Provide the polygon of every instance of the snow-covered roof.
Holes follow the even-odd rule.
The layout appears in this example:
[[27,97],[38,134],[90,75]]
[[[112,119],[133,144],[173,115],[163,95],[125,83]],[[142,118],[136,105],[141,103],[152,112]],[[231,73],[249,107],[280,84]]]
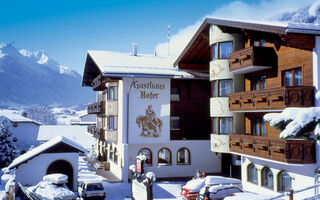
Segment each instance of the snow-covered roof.
[[185,72],[173,67],[174,57],[162,57],[144,54],[135,56],[133,56],[127,53],[123,53],[107,51],[96,51],[90,50],[88,53],[103,73],[110,74],[125,74],[132,75],[136,74],[145,75],[152,75],[175,76],[179,76],[183,77],[188,76],[192,76]]
[[174,56],[163,57],[145,54],[138,54],[136,57],[128,53],[124,53],[108,51],[103,51],[89,50],[87,56],[83,77],[82,84],[84,86],[91,86],[92,80],[101,74],[106,77],[116,78],[127,77],[143,77],[166,78],[209,78],[209,76],[205,77],[199,77],[194,74],[188,72],[180,69],[173,66],[173,62],[175,58]]
[[77,113],[78,117],[82,117],[88,115],[89,115],[87,110],[79,110],[81,111],[77,111]]
[[67,138],[60,136],[58,136],[53,139],[44,143],[29,151],[21,155],[14,160],[8,167],[8,169],[12,169],[20,165],[37,156],[54,146],[60,143],[64,143],[80,151],[81,152],[86,152],[86,150],[79,144]]
[[0,110],[0,116],[3,116],[10,120],[11,122],[20,123],[33,123],[39,125],[41,124],[31,119],[24,117],[23,116],[19,114],[19,111],[11,110]]
[[46,125],[44,126],[40,126],[37,140],[40,141],[47,141],[52,139],[56,137],[57,136],[62,136],[67,138],[79,144],[85,148],[88,149],[92,148],[92,145],[96,144],[95,143],[95,139],[92,135],[87,132],[87,126],[76,126],[78,125],[70,126],[64,126],[50,125]]

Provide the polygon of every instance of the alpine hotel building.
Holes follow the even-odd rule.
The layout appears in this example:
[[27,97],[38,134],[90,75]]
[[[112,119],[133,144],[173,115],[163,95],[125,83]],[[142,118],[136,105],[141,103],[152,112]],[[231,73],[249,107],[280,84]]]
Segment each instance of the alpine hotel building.
[[210,153],[210,117],[209,110],[210,86],[208,70],[194,70],[187,67],[183,69],[172,67],[173,60],[152,55],[137,55],[136,46],[133,46],[133,53],[129,54],[104,51],[88,51],[83,77],[82,85],[91,87],[97,94],[97,102],[88,106],[88,113],[97,114],[97,125],[87,128],[97,139],[97,150],[100,155],[107,155],[107,161],[110,165],[110,171],[123,181],[128,181],[130,172],[129,166],[135,164],[136,156],[140,154],[146,155],[147,170],[155,173],[157,178],[193,176],[198,168],[208,173],[220,172],[220,155]]
[[[196,33],[176,61],[175,65],[181,67],[191,65],[193,70],[209,70],[211,86],[210,108],[211,124],[211,152],[221,154],[222,171],[234,175],[241,174],[242,183],[245,190],[261,193],[273,194],[277,195],[292,189],[296,190],[319,183],[319,175],[316,169],[320,167],[319,162],[319,142],[311,139],[297,138],[289,138],[283,139],[279,138],[280,131],[272,127],[262,119],[264,115],[271,112],[279,112],[288,107],[308,107],[319,106],[315,98],[315,94],[319,89],[319,82],[320,30],[319,26],[305,25],[296,25],[284,23],[267,23],[218,19],[205,19]],[[304,192],[294,198],[300,199],[314,193],[315,189]]]

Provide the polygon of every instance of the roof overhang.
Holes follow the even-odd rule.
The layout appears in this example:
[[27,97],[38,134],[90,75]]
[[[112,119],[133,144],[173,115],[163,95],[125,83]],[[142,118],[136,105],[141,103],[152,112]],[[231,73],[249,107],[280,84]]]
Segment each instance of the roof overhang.
[[[289,37],[284,39],[290,39],[290,34],[299,35],[305,34],[311,37],[314,35],[320,35],[320,30],[319,26],[313,25],[303,25],[293,24],[281,22],[261,22],[249,20],[242,21],[238,20],[225,19],[211,18],[206,18],[202,23],[190,41],[186,46],[182,52],[174,62],[174,66],[187,66],[194,65],[195,70],[198,64],[198,69],[203,69],[204,66],[200,66],[201,64],[209,67],[210,57],[210,47],[208,42],[206,47],[200,44],[206,40],[208,41],[209,34],[208,30],[211,25],[215,25],[219,27],[223,32],[236,33],[240,33],[247,34],[251,32],[266,34],[272,37],[280,39],[282,36]],[[208,60],[200,60],[195,56],[199,56]],[[202,51],[197,51],[199,46],[203,46]],[[312,44],[301,48],[312,48]],[[208,55],[199,55],[204,53]]]
[[88,52],[87,55],[85,65],[84,71],[83,73],[82,86],[87,86],[91,87],[91,84],[94,78],[95,78],[100,74],[102,73],[100,69],[97,64],[96,64],[94,60]]

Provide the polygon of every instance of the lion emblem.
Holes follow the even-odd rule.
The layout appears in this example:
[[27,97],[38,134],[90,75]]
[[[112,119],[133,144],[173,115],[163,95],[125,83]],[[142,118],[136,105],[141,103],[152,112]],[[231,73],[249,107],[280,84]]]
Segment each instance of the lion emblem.
[[152,108],[152,105],[148,105],[148,109],[147,107],[145,116],[139,115],[136,119],[136,123],[140,129],[142,126],[142,131],[140,134],[141,136],[148,137],[159,137],[162,127],[162,121],[158,118],[155,117],[155,114]]

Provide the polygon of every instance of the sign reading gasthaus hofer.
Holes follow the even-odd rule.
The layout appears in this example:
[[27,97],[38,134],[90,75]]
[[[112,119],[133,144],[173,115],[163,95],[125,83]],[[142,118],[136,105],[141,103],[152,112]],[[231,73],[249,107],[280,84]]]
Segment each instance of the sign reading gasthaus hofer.
[[169,141],[170,111],[170,79],[150,78],[137,78],[133,79],[129,78],[125,80],[123,80],[125,85],[131,86],[129,101],[129,143],[152,143],[167,142]]

